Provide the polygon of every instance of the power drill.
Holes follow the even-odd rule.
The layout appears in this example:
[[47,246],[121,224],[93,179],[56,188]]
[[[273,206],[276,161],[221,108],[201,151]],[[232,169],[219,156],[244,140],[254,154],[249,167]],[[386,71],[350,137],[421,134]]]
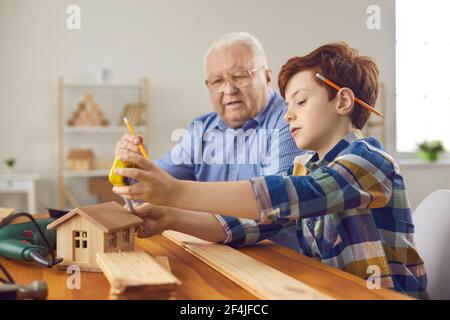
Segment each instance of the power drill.
[[[34,224],[30,221],[28,222],[13,224],[0,228],[0,256],[11,259],[29,261],[34,261],[46,267],[50,267],[62,261],[62,259],[51,260],[45,257],[50,253]],[[47,225],[55,220],[51,218],[46,218],[44,219],[37,219],[35,220],[48,240],[52,250],[54,250],[56,246],[56,230],[47,230]]]
[[[28,215],[33,221],[14,224],[10,224],[14,218],[6,218],[7,222],[3,221],[0,224],[0,256],[11,259],[27,261],[35,261],[43,266],[50,267],[62,261],[62,259],[55,259],[53,252],[56,246],[56,230],[47,230],[47,225],[54,221],[54,218],[38,219],[33,219],[28,213],[21,213],[18,215]],[[28,286],[15,284],[11,277],[4,268],[0,264],[1,269],[9,278],[9,283],[6,282],[0,285],[0,300],[9,299],[45,299],[47,296],[47,286],[45,281],[34,281]],[[50,253],[53,255],[51,260],[45,257]],[[39,232],[34,222],[41,228]],[[42,235],[46,237],[47,243],[43,240]]]

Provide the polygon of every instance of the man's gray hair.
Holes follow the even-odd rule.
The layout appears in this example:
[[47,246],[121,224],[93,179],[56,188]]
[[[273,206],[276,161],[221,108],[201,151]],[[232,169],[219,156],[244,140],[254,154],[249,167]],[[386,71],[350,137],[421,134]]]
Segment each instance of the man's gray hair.
[[204,58],[204,64],[206,68],[207,59],[212,52],[223,48],[232,46],[238,44],[242,44],[248,46],[252,51],[255,63],[262,65],[266,68],[268,68],[268,65],[265,52],[260,41],[254,36],[249,33],[245,32],[231,32],[223,35],[214,41],[207,51]]

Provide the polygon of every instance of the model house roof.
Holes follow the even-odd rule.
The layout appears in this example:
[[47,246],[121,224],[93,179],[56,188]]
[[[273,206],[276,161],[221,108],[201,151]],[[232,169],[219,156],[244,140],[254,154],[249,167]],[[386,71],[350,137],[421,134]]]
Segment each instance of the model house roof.
[[121,229],[137,225],[143,222],[139,217],[131,213],[116,202],[112,201],[109,202],[76,208],[53,222],[47,226],[48,229],[52,229],[60,225],[69,220],[76,215],[79,215],[89,220],[104,232],[107,233],[114,232]]

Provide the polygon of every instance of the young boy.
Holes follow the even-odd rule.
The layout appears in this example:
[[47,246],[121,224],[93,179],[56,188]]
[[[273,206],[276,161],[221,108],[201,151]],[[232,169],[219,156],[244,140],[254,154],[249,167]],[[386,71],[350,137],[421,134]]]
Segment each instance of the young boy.
[[[360,131],[366,123],[373,109],[362,104],[374,105],[378,94],[378,68],[372,58],[361,56],[344,42],[322,46],[305,56],[292,58],[282,68],[279,78],[280,91],[288,107],[285,119],[299,148],[312,150],[316,153],[297,157],[290,176],[269,176],[255,178],[249,181],[227,182],[197,182],[176,180],[139,155],[125,150],[119,152],[120,159],[138,164],[139,169],[119,169],[118,174],[139,179],[139,183],[129,187],[114,188],[114,191],[130,199],[137,199],[166,206],[144,205],[137,210],[146,221],[138,236],[150,236],[168,229],[180,231],[211,241],[237,246],[248,245],[272,236],[288,225],[296,223],[298,240],[303,254],[366,279],[377,269],[380,273],[381,285],[420,298],[426,297],[426,275],[423,261],[415,248],[413,220],[403,180],[396,162],[376,138],[364,138]],[[358,97],[363,103],[355,102]]]

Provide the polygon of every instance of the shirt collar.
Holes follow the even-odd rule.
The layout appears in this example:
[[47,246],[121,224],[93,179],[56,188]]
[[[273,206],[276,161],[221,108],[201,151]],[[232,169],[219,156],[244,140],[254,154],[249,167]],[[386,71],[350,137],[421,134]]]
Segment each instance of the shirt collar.
[[[245,122],[241,129],[245,130],[251,127],[255,122],[257,125],[261,125],[270,109],[270,107],[273,103],[273,101],[275,98],[275,93],[273,89],[269,88],[268,102],[267,103],[262,110],[261,110],[252,118]],[[215,127],[223,131],[230,128],[218,115]]]
[[294,163],[299,163],[303,165],[309,169],[326,166],[330,163],[346,148],[353,142],[364,137],[362,133],[359,129],[353,129],[342,139],[329,151],[325,155],[322,159],[319,160],[319,155],[315,152],[300,155],[295,158]]

